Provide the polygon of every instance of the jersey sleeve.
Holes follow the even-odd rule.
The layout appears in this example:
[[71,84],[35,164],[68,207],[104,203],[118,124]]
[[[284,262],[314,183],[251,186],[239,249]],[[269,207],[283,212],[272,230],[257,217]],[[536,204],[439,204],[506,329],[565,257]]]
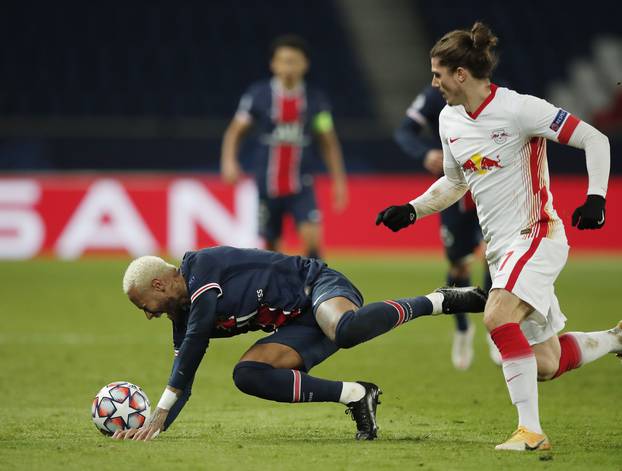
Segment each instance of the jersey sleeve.
[[[188,382],[182,393],[178,398],[174,405],[170,409],[163,426],[163,430],[166,431],[175,420],[181,411],[188,401],[191,395],[192,385],[194,379],[194,375]],[[178,366],[179,362],[179,357],[176,357],[173,364],[173,369],[171,373],[172,374]]]
[[218,292],[218,297],[222,296],[223,292],[220,282],[221,277],[222,267],[217,257],[211,255],[206,253],[197,253],[196,257],[192,263],[192,272],[189,277],[188,286],[188,292],[190,297],[191,305],[205,293],[211,290]]
[[259,113],[257,102],[257,86],[250,86],[240,99],[237,110],[235,114],[235,119],[247,123],[251,123],[258,117]]
[[586,157],[586,164],[589,182],[587,194],[594,194],[606,197],[610,167],[610,147],[607,137],[587,123],[580,120],[568,112],[549,103],[545,100],[524,94],[518,110],[517,119],[519,127],[526,137],[536,136],[541,137],[584,150]]
[[334,124],[332,114],[331,106],[327,96],[322,91],[316,91],[314,95],[316,103],[316,112],[312,118],[312,123],[311,123],[313,131],[319,134],[329,132],[334,130]]
[[185,336],[175,360],[172,373],[167,385],[184,391],[190,385],[208,346],[210,338],[216,322],[216,306],[218,294],[215,290],[209,290],[194,299],[191,304]]
[[525,137],[541,137],[567,145],[580,120],[565,110],[561,109],[542,99],[528,95],[522,95],[519,104],[516,117],[519,128]]

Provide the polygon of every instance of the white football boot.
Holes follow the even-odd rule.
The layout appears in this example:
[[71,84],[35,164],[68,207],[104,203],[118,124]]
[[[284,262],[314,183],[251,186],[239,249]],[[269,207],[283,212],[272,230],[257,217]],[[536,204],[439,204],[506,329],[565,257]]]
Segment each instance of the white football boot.
[[471,323],[466,331],[455,330],[452,347],[451,356],[453,366],[458,370],[466,370],[470,367],[474,357],[473,342],[475,331],[475,326]]

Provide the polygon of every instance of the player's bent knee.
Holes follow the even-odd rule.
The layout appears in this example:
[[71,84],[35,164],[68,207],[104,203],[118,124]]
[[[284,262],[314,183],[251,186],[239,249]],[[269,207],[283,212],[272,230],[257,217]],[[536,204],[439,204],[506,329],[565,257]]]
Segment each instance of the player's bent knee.
[[352,321],[355,315],[355,311],[347,311],[341,318],[335,329],[334,342],[337,347],[345,349],[351,348],[361,343],[361,331],[360,333]]
[[233,379],[234,383],[239,390],[249,395],[258,396],[257,384],[261,382],[265,372],[273,369],[273,367],[265,363],[250,361],[242,361],[236,365],[233,371]]

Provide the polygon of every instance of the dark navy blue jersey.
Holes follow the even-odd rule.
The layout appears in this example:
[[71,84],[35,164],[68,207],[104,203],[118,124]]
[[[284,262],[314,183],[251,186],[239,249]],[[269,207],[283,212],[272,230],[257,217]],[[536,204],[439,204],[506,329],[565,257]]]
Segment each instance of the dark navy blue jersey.
[[301,189],[303,177],[310,173],[314,153],[312,144],[314,132],[319,129],[318,123],[330,121],[330,105],[325,95],[320,91],[303,83],[300,87],[291,91],[282,88],[275,78],[257,82],[251,85],[242,97],[236,114],[238,118],[252,122],[254,126],[255,137],[250,150],[253,171],[260,194],[275,197],[298,193]]
[[178,357],[168,385],[183,390],[190,382],[207,348],[210,338],[232,336],[254,330],[272,331],[296,317],[311,306],[311,287],[325,264],[319,260],[287,255],[258,249],[244,249],[222,246],[186,253],[180,267],[180,271],[186,283],[190,300],[188,311],[173,323],[174,346]]
[[419,159],[423,159],[427,151],[433,148],[440,149],[441,147],[438,125],[438,120],[441,110],[445,107],[446,103],[440,92],[435,88],[431,86],[427,86],[415,99],[407,110],[406,115],[400,126],[396,131],[394,136],[396,141],[405,153],[412,157]]

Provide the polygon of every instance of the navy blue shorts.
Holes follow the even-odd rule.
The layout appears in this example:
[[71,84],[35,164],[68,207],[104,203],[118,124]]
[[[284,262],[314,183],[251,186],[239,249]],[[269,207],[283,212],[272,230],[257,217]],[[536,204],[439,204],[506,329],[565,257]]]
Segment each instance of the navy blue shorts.
[[314,191],[312,184],[303,185],[300,192],[296,194],[280,197],[271,198],[266,196],[260,195],[259,200],[259,234],[268,241],[275,241],[279,239],[282,233],[283,223],[284,216],[288,214],[292,215],[296,225],[305,222],[320,222],[321,218],[321,214],[318,208]]
[[303,371],[308,371],[316,365],[320,363],[337,351],[338,347],[326,336],[317,323],[315,316],[316,309],[322,302],[335,297],[345,297],[359,307],[363,305],[363,296],[355,286],[342,274],[325,266],[311,288],[312,305],[300,316],[282,326],[275,332],[259,340],[256,344],[276,343],[286,345],[292,348],[302,357],[304,364]]
[[445,248],[447,258],[452,262],[456,262],[469,255],[473,254],[481,242],[482,238],[482,234],[477,215],[476,210],[464,210],[461,206],[461,200],[445,210],[441,212],[441,239]]

